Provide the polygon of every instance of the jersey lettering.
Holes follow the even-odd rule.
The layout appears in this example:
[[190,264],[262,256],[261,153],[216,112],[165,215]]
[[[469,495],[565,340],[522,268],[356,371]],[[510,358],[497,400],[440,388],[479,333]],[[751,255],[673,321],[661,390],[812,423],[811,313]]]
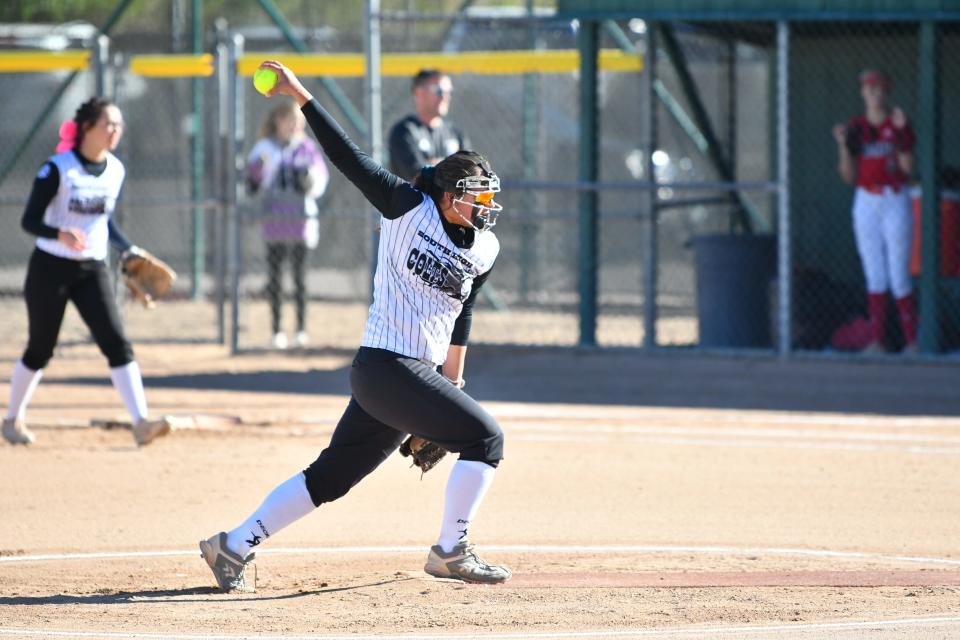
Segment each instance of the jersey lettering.
[[107,199],[103,196],[96,196],[94,197],[71,197],[68,207],[70,212],[81,214],[96,215],[107,213]]
[[464,271],[456,266],[449,260],[441,258],[429,250],[422,252],[417,248],[412,248],[407,263],[407,268],[420,277],[422,281],[431,287],[439,290],[448,296],[464,302],[469,294],[465,294],[463,285],[465,278]]
[[[78,260],[92,259],[101,260],[107,258],[109,237],[108,224],[109,216],[113,213],[125,176],[125,170],[121,162],[111,154],[107,154],[106,167],[100,175],[89,174],[72,150],[52,156],[47,163],[56,165],[60,182],[58,192],[45,211],[43,223],[56,228],[80,228],[86,236],[86,247],[81,250],[75,250],[53,238],[37,237],[37,247],[55,256]],[[46,170],[49,174],[50,168],[45,164]]]
[[440,214],[432,200],[425,197],[418,206],[397,218],[382,220],[377,269],[374,280],[374,300],[371,306],[362,344],[441,364],[445,360],[455,322],[472,290],[474,279],[491,268],[499,251],[499,243],[491,232],[479,233],[473,247],[458,248],[444,231]]
[[847,145],[853,155],[857,156],[857,185],[871,189],[890,187],[898,191],[906,184],[908,177],[899,166],[898,153],[912,152],[915,141],[913,131],[908,125],[899,130],[895,129],[889,117],[878,125],[872,124],[862,115],[854,118],[848,123],[849,138]]

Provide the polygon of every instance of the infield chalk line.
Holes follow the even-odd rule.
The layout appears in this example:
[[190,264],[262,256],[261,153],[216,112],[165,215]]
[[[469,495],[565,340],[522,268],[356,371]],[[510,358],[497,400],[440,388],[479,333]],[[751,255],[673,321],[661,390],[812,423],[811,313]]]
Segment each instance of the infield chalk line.
[[[868,621],[825,623],[803,623],[784,625],[667,629],[606,630],[569,632],[499,633],[482,634],[482,637],[497,640],[545,640],[553,638],[581,638],[676,637],[713,635],[746,634],[819,630],[846,630],[869,629],[880,627],[910,627],[960,623],[960,617],[934,617]],[[0,635],[14,635],[44,637],[111,638],[129,639],[133,638],[163,640],[467,640],[481,637],[477,635],[444,634],[334,635],[228,635],[121,632],[85,632],[50,630],[0,629]]]
[[[749,429],[722,427],[700,427],[579,424],[569,422],[536,424],[505,421],[503,426],[510,439],[537,442],[612,443],[657,444],[674,446],[755,448],[883,453],[905,453],[917,455],[960,455],[960,437],[935,434],[797,430],[768,428]],[[303,435],[321,433],[299,428],[271,432],[278,436]],[[221,429],[198,427],[197,430],[225,432]],[[326,428],[322,433],[328,435]]]
[[874,453],[881,452],[904,453],[922,455],[960,455],[960,447],[907,446],[876,444],[813,442],[786,442],[779,440],[767,440],[759,439],[751,440],[734,437],[725,438],[722,434],[718,433],[716,438],[673,437],[650,435],[618,438],[601,435],[531,434],[512,433],[508,427],[507,431],[511,440],[543,442],[614,443],[656,444],[673,446],[722,447],[841,451]]
[[558,424],[554,423],[536,424],[524,424],[508,423],[511,428],[518,431],[595,433],[602,434],[668,434],[701,436],[754,437],[760,436],[773,438],[897,442],[931,442],[943,444],[960,444],[960,436],[951,436],[934,434],[815,430],[811,429],[743,428],[716,427],[646,426],[630,424],[620,425],[591,423],[587,424]]
[[[714,555],[722,554],[749,555],[761,554],[876,561],[960,566],[960,559],[932,557],[890,555],[876,553],[794,548],[766,547],[688,546],[664,545],[599,545],[595,546],[573,545],[484,545],[484,550],[520,553],[557,553],[610,554],[679,553]],[[175,551],[106,552],[5,556],[0,557],[0,563],[136,558],[198,556],[199,550]],[[425,546],[359,546],[355,547],[314,547],[263,549],[257,551],[258,555],[283,554],[359,554],[424,553]]]
[[935,455],[960,455],[960,436],[933,434],[846,431],[830,431],[806,429],[771,428],[689,427],[680,426],[549,423],[541,424],[521,424],[506,422],[503,427],[511,439],[549,442],[642,443],[681,446],[741,447],[825,450],[863,452],[892,452]]
[[[960,436],[936,434],[883,432],[876,429],[927,426],[947,427],[960,426],[958,419],[921,418],[917,419],[874,420],[870,418],[840,416],[832,417],[779,415],[775,416],[755,416],[751,419],[742,420],[735,416],[718,419],[706,417],[694,421],[720,425],[711,427],[672,426],[656,423],[665,421],[661,415],[631,415],[629,419],[636,422],[648,422],[654,424],[603,424],[570,422],[579,418],[575,415],[546,413],[542,415],[531,413],[530,417],[544,418],[543,423],[511,422],[519,416],[494,412],[503,423],[504,429],[511,439],[539,442],[645,443],[678,446],[696,446],[822,450],[877,453],[884,452],[935,455],[960,455]],[[788,425],[853,427],[872,426],[872,431],[793,429]],[[724,426],[730,422],[782,425],[784,427],[749,428]],[[617,419],[605,413],[604,420]]]
[[862,426],[901,428],[936,427],[960,427],[960,417],[924,415],[910,416],[893,416],[877,414],[851,414],[835,412],[803,412],[769,409],[740,409],[716,407],[700,408],[672,407],[650,407],[633,409],[603,405],[601,409],[580,405],[565,405],[506,403],[493,401],[483,403],[498,420],[522,419],[573,420],[595,421],[601,412],[603,420],[611,420],[691,422],[714,424],[726,423],[745,424],[754,424]]

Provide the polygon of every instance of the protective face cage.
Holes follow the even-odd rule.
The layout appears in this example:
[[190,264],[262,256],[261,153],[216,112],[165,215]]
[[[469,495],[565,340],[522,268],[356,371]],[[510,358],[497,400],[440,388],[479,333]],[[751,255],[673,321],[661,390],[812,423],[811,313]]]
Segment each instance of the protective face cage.
[[[494,194],[500,191],[500,181],[496,174],[491,173],[484,175],[475,175],[459,179],[455,186],[455,193],[460,194],[452,200],[471,207],[477,211],[472,220],[465,220],[470,223],[472,227],[478,231],[483,231],[495,227],[502,206],[494,201]],[[474,202],[467,202],[462,197],[467,194],[474,196]]]

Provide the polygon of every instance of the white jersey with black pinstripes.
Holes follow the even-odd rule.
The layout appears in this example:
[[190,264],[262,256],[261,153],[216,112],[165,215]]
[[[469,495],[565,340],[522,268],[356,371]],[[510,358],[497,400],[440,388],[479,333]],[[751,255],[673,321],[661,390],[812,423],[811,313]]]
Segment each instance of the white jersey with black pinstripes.
[[444,230],[439,211],[431,198],[425,196],[420,205],[395,219],[382,218],[373,302],[370,308],[362,342],[363,346],[379,348],[441,365],[446,359],[454,324],[472,290],[474,279],[491,269],[499,252],[499,242],[491,231],[477,233],[473,247],[458,248]]
[[[125,169],[121,161],[112,154],[107,152],[106,167],[101,175],[95,176],[87,172],[73,151],[66,151],[50,157],[48,162],[56,165],[60,178],[58,193],[47,207],[43,220],[45,224],[57,228],[80,228],[86,235],[86,247],[80,251],[73,250],[56,239],[39,237],[36,242],[39,249],[56,256],[77,260],[95,259],[102,260],[107,257],[109,235],[108,226],[109,216],[113,213],[125,176]],[[43,172],[51,170],[45,162],[38,177],[43,178]]]

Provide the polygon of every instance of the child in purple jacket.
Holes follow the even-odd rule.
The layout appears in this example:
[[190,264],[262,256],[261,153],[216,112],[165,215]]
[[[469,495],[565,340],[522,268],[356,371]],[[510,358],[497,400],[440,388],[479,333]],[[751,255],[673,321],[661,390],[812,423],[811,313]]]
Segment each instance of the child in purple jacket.
[[316,248],[319,240],[318,199],[325,191],[329,181],[329,171],[315,142],[305,135],[305,119],[294,101],[283,101],[268,112],[261,127],[258,139],[247,159],[247,180],[250,191],[259,197],[262,214],[262,233],[267,247],[268,283],[274,348],[287,349],[288,339],[281,327],[281,314],[283,263],[290,260],[295,288],[297,331],[294,344],[301,347],[306,345],[308,338],[306,331],[306,295],[305,274],[307,249]]

